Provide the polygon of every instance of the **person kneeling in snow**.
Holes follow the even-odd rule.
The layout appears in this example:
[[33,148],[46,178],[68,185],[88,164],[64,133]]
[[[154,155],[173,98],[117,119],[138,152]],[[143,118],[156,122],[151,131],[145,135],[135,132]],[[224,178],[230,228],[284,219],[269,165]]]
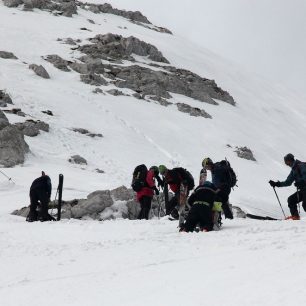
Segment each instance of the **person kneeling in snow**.
[[197,225],[199,224],[201,231],[209,231],[213,230],[213,211],[212,211],[218,190],[216,188],[211,182],[207,181],[201,185],[196,188],[189,198],[188,203],[191,207],[191,208],[185,222],[180,230],[181,231],[190,232],[194,231]]
[[284,163],[292,169],[289,175],[286,180],[282,182],[278,181],[277,182],[270,180],[269,183],[272,187],[286,187],[291,185],[294,181],[297,188],[297,192],[288,197],[288,204],[291,214],[292,215],[286,219],[301,220],[298,212],[297,205],[299,202],[303,201],[302,205],[305,212],[306,210],[306,164],[294,158],[293,154],[289,153],[284,158]]
[[[50,201],[51,193],[52,186],[50,177],[46,175],[44,171],[42,171],[42,175],[38,178],[33,181],[30,190],[30,211],[27,217],[26,221],[31,222],[39,220],[42,221],[47,221],[56,220],[51,216],[49,215],[48,210],[48,205]],[[39,212],[37,212],[37,207],[40,206]]]

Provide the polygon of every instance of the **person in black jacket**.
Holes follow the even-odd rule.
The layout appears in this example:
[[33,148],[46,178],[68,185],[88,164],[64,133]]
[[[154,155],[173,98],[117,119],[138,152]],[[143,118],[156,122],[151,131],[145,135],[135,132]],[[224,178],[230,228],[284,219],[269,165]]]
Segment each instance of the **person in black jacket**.
[[230,180],[231,180],[229,171],[227,167],[225,165],[224,161],[220,162],[213,163],[213,162],[210,158],[206,158],[202,161],[202,165],[205,170],[207,170],[211,171],[212,181],[212,182],[216,188],[220,190],[218,195],[222,203],[222,208],[226,219],[233,219],[233,214],[229,206],[229,196],[231,192]]
[[214,185],[211,182],[207,181],[196,188],[189,198],[188,202],[191,208],[185,222],[180,230],[186,232],[192,232],[196,227],[199,223],[201,231],[210,231],[213,229],[212,210],[216,196],[218,191]]
[[[42,170],[42,175],[38,178],[33,181],[30,190],[30,211],[26,221],[31,222],[39,220],[42,221],[46,221],[55,220],[48,213],[48,205],[50,201],[52,186],[50,177],[48,176]],[[38,214],[37,208],[40,203],[40,210]]]

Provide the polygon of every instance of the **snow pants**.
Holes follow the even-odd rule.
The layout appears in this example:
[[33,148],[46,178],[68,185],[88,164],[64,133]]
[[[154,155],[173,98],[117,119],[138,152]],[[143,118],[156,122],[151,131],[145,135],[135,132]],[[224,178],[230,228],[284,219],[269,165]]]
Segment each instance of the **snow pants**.
[[222,202],[222,209],[224,213],[225,217],[225,218],[229,219],[233,219],[233,215],[231,210],[229,206],[229,195],[231,191],[231,189],[229,188],[223,188],[225,189],[221,189],[221,190],[218,194],[218,201]]
[[[31,221],[35,221],[38,219],[42,221],[49,221],[50,217],[48,213],[48,208],[49,198],[46,192],[42,190],[38,189],[34,189],[30,191],[30,203],[31,201],[30,208],[29,219],[31,219]],[[40,201],[40,212],[38,216],[37,212],[37,208],[39,204]]]
[[306,212],[306,189],[305,187],[300,190],[299,190],[290,196],[289,195],[288,201],[288,205],[292,216],[299,216],[298,210],[297,208],[297,204],[302,201],[302,205],[305,212]]
[[195,227],[199,224],[201,229],[203,230],[204,229],[209,231],[212,230],[213,226],[212,217],[212,212],[211,208],[207,205],[203,204],[194,204],[191,208],[185,222],[183,226],[183,228],[186,232],[190,232],[194,231]]
[[152,197],[144,196],[142,198],[141,196],[140,202],[141,210],[138,216],[138,219],[144,219],[148,220],[149,219],[149,215],[151,207]]

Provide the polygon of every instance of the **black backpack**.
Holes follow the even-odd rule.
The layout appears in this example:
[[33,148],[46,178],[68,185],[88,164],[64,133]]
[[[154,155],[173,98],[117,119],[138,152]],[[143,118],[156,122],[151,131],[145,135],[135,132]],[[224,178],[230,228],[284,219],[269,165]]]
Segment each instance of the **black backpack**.
[[228,160],[222,160],[220,163],[223,169],[227,171],[227,180],[230,187],[232,188],[236,186],[238,179],[237,181],[237,176],[233,169],[232,168]]
[[132,188],[135,192],[139,192],[142,188],[148,186],[146,179],[148,171],[147,167],[143,164],[141,165],[139,165],[134,169],[132,182],[131,186]]
[[192,175],[189,171],[185,169],[180,167],[181,168],[175,168],[172,170],[177,170],[180,175],[182,179],[187,181],[187,185],[189,190],[192,190],[195,186],[194,179]]

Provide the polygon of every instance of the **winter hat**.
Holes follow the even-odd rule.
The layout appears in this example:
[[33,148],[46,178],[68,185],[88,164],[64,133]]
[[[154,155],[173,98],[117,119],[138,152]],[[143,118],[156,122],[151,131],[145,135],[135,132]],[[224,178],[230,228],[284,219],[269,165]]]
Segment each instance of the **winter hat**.
[[159,173],[162,175],[164,175],[167,170],[167,167],[165,165],[161,165],[157,168],[159,168]]
[[202,165],[204,168],[208,165],[212,165],[213,163],[213,161],[208,157],[206,158],[204,158],[202,162]]
[[294,161],[295,159],[293,154],[289,153],[285,156],[284,155],[284,160],[285,162],[290,161]]
[[159,174],[159,168],[156,166],[152,166],[151,165],[150,170],[153,170],[154,174],[157,175]]

